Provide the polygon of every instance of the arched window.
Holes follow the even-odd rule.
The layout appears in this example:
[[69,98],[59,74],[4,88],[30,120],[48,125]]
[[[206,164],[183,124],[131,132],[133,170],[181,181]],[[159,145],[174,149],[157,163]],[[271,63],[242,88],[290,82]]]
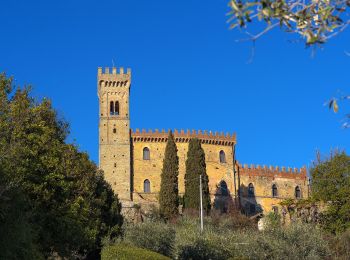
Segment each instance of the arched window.
[[254,185],[251,183],[249,183],[248,188],[248,196],[250,197],[254,197],[255,196],[254,189]]
[[117,100],[115,103],[115,115],[119,115],[119,103]]
[[272,186],[272,195],[273,197],[277,197],[278,195],[278,191],[277,186],[278,185],[274,184]]
[[110,115],[114,115],[114,103],[112,100],[110,103]]
[[219,154],[220,163],[226,163],[226,160],[225,153],[222,149]]
[[220,195],[224,196],[228,196],[229,194],[227,184],[225,181],[221,181],[220,184]]
[[301,197],[301,190],[299,186],[298,185],[295,189],[295,197],[296,199],[300,199]]
[[144,192],[146,193],[150,193],[151,191],[150,185],[150,181],[147,179],[145,180],[144,181]]
[[116,128],[113,128],[113,133],[116,133]]
[[148,147],[145,147],[143,150],[143,160],[150,160],[150,151]]

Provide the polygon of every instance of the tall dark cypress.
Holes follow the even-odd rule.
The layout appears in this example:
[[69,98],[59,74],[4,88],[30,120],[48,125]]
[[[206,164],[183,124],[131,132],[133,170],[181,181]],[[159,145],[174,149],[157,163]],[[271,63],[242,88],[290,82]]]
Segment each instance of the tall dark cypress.
[[185,184],[184,207],[187,209],[199,209],[200,205],[199,184],[199,176],[202,175],[202,183],[203,203],[203,207],[206,212],[209,213],[211,206],[210,201],[209,184],[208,186],[209,180],[206,171],[205,154],[203,149],[202,149],[200,140],[196,138],[190,140],[186,163]]
[[179,200],[178,193],[178,184],[179,164],[179,160],[177,154],[177,149],[172,132],[170,130],[165,151],[165,156],[163,162],[163,167],[161,175],[161,184],[159,198],[160,208],[160,212],[165,219],[169,219],[177,215],[178,213]]

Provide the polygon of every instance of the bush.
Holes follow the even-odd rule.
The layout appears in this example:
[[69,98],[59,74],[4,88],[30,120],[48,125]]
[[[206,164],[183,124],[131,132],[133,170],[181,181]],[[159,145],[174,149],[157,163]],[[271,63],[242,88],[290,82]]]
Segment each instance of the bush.
[[240,239],[240,232],[232,232],[232,230],[227,229],[227,230],[219,228],[206,218],[204,228],[204,232],[200,234],[199,224],[199,220],[191,218],[183,218],[178,223],[176,230],[176,237],[174,251],[174,258],[181,259],[190,259],[188,258],[197,259],[226,259],[230,257],[234,257],[236,254],[236,247],[238,247]]
[[266,228],[272,229],[275,228],[280,228],[281,226],[281,217],[280,215],[273,212],[269,212],[264,219],[265,220],[265,224]]
[[[266,230],[261,232],[254,228],[237,228],[232,222],[229,217],[225,220],[224,216],[218,221],[207,217],[204,222],[204,230],[202,234],[200,231],[200,223],[198,218],[182,217],[175,224],[155,223],[145,223],[126,227],[124,242],[139,247],[151,250],[176,259],[226,259],[230,258],[235,259],[315,259],[326,258],[331,256],[328,243],[320,229],[313,225],[300,223],[294,223],[286,227],[282,227],[278,225],[272,226],[267,226]],[[347,243],[339,243],[343,252],[348,252]]]
[[180,259],[187,259],[191,257],[194,259],[226,259],[230,258],[237,259],[247,258],[252,259],[315,259],[324,258],[330,255],[328,244],[323,238],[321,231],[312,225],[297,223],[286,228],[275,226],[263,232],[253,229],[243,229],[233,230],[229,228],[225,229],[219,224],[214,225],[209,221],[205,223],[203,235],[199,232],[199,220],[186,218],[178,222],[176,229],[176,240],[174,250],[174,257]]
[[124,241],[131,244],[136,246],[154,251],[167,256],[171,256],[174,242],[175,240],[175,230],[168,225],[164,223],[160,222],[145,222],[145,223],[130,225],[126,226],[125,230]]
[[313,225],[309,225],[300,223],[296,223],[284,228],[274,227],[258,234],[248,234],[245,239],[250,245],[242,252],[244,256],[255,259],[318,259],[328,257],[330,256],[330,251],[327,242],[324,240],[323,235],[320,230]]
[[206,222],[211,224],[220,229],[225,231],[228,230],[232,230],[230,231],[236,230],[253,229],[257,229],[257,224],[256,220],[253,220],[238,211],[236,211],[232,210],[229,214],[221,214],[217,211],[212,211],[209,218],[206,219]]
[[101,255],[101,259],[104,260],[141,260],[139,259],[148,260],[166,260],[171,259],[167,257],[152,251],[146,249],[140,248],[126,244],[120,243],[122,244],[118,244],[106,246],[102,249]]
[[330,240],[333,251],[333,257],[337,259],[350,259],[350,229],[349,229],[342,234],[336,237],[330,237],[329,240]]

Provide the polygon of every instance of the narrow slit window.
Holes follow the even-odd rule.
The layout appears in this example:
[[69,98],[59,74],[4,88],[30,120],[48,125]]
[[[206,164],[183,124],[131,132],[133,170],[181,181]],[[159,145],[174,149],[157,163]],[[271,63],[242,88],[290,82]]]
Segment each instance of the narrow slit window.
[[110,103],[110,115],[114,115],[114,103],[112,100]]
[[115,103],[115,115],[119,115],[119,103],[117,100]]
[[148,147],[145,147],[143,150],[143,160],[150,160],[150,151]]
[[144,181],[144,192],[146,193],[150,193],[151,191],[150,185],[150,181],[147,179],[145,180]]
[[301,197],[301,190],[299,186],[298,185],[295,189],[295,197],[296,199],[300,199]]

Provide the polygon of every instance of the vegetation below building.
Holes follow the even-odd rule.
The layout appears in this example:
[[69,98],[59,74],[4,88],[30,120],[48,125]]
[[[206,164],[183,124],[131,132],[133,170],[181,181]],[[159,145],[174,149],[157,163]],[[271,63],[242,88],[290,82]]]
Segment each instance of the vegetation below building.
[[[280,219],[277,215],[271,214],[267,217],[268,221],[264,231],[258,231],[255,222],[237,213],[233,215],[214,215],[205,218],[204,231],[200,232],[198,218],[187,216],[180,217],[170,223],[159,221],[125,225],[123,237],[113,241],[107,241],[103,252],[126,244],[132,246],[153,251],[173,259],[349,259],[350,253],[350,232],[345,233],[340,237],[332,237],[313,224],[307,224],[299,222],[285,226],[280,226]],[[107,257],[102,252],[102,259],[112,259]]]

